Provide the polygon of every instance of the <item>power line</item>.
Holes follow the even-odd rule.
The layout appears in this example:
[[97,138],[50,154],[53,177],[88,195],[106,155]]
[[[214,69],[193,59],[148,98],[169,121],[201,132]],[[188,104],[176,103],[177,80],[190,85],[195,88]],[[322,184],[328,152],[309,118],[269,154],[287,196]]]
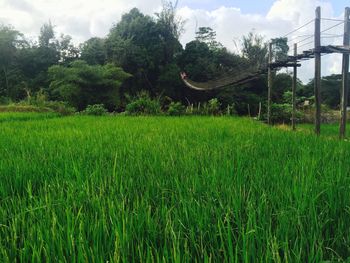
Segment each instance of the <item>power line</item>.
[[310,36],[310,38],[315,36],[314,35],[299,35],[301,36],[297,36],[293,38],[289,39],[287,43],[293,42],[294,41],[298,38],[307,37],[306,39],[308,39]]
[[313,44],[315,42],[313,41],[306,43],[298,47],[299,48],[306,46],[310,44]]
[[283,36],[284,37],[285,37],[296,32],[301,29],[307,26],[315,21],[315,19],[312,19],[312,20],[303,25],[296,29],[290,32]]
[[314,38],[314,35],[312,35],[300,41],[295,43],[295,44],[299,44],[304,42],[309,39]]
[[339,38],[344,36],[342,35],[335,35],[331,36],[321,36],[321,38]]
[[339,36],[339,34],[325,33],[322,35],[333,36]]
[[329,18],[321,18],[321,20],[330,21],[340,22],[344,22],[344,20]]
[[339,23],[337,23],[337,24],[322,31],[320,32],[323,33],[332,29],[344,23],[344,21],[343,21]]

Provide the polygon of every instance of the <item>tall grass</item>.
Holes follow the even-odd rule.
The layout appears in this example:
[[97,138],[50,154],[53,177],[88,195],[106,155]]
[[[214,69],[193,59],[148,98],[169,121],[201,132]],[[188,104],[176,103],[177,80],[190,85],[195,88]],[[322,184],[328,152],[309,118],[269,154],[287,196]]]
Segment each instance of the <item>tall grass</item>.
[[164,117],[98,117],[77,116],[27,121],[2,122],[0,126],[0,262],[11,262],[184,262],[320,262],[324,260],[349,260],[350,252],[350,150],[348,142],[319,138],[307,133],[293,133],[268,127],[247,119],[199,117],[168,118]]

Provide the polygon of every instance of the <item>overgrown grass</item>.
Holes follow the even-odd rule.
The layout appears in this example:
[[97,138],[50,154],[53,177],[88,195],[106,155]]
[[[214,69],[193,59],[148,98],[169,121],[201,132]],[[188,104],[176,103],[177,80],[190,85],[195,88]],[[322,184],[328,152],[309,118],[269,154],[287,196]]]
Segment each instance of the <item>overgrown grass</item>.
[[[339,138],[339,124],[322,124],[321,127],[321,136],[326,137]],[[298,126],[299,130],[305,132],[313,132],[314,130],[314,125],[310,124],[303,124]],[[347,138],[350,138],[350,123],[348,123],[347,126]]]
[[40,114],[33,112],[17,113],[19,112],[7,112],[5,113],[0,113],[0,123],[7,122],[18,122],[25,121],[42,120],[54,118],[56,118],[60,116],[59,114],[54,112],[40,113]]
[[349,143],[317,137],[307,133],[294,133],[269,127],[247,119],[199,117],[99,117],[76,116],[39,120],[2,122],[0,128],[0,262],[108,262],[320,262],[324,260],[349,260],[350,252],[350,150]]

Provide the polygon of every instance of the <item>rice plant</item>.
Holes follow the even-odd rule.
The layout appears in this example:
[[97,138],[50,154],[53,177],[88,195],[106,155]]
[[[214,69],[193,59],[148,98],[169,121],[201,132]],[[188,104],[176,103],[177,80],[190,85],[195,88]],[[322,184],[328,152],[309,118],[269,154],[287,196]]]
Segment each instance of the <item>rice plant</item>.
[[308,132],[291,132],[269,127],[248,119],[224,117],[151,117],[79,116],[56,118],[40,115],[0,114],[0,262],[302,262],[345,261],[350,259],[350,143],[326,137],[319,138]]

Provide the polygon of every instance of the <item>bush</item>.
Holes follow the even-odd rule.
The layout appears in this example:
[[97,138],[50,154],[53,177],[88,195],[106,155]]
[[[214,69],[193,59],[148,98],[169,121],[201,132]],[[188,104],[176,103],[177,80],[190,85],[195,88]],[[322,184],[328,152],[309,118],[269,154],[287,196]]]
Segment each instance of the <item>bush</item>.
[[0,105],[8,105],[12,103],[12,102],[11,98],[3,96],[0,96]]
[[220,109],[221,105],[221,104],[217,98],[213,98],[215,99],[212,99],[206,104],[207,108],[207,113],[210,115],[220,115],[221,113]]
[[159,100],[152,99],[147,92],[142,92],[137,95],[138,96],[132,100],[126,107],[126,113],[132,115],[157,115],[161,113],[161,106]]
[[221,106],[221,104],[217,98],[214,98],[203,104],[198,104],[198,106],[196,107],[192,107],[191,110],[192,114],[197,115],[214,115],[216,116],[221,114],[220,108]]
[[34,112],[41,113],[54,112],[52,109],[44,107],[39,107],[32,105],[25,105],[15,104],[11,104],[9,105],[4,105],[0,106],[0,112]]
[[[271,121],[274,123],[291,123],[292,113],[292,105],[290,104],[272,104],[271,107]],[[301,121],[299,120],[303,119],[303,115],[300,111],[296,111],[296,117],[297,121]]]
[[44,103],[45,107],[53,110],[53,111],[58,113],[63,116],[73,115],[76,111],[76,109],[75,108],[68,105],[67,103],[58,101],[48,101]]
[[96,104],[94,105],[88,105],[87,107],[82,113],[87,115],[98,116],[106,115],[107,114],[107,110],[104,106],[103,104]]
[[183,105],[179,102],[171,102],[169,106],[168,113],[168,115],[173,116],[179,116],[185,114],[186,109],[184,105]]
[[226,112],[225,112],[227,116],[236,116],[237,114],[237,112],[235,108],[235,104],[231,104],[233,105],[227,105]]
[[[221,104],[217,98],[214,98],[207,102],[206,102],[203,104],[200,103],[196,106],[192,104],[185,108],[185,113],[191,115],[213,115],[218,116],[216,115],[221,115],[222,113],[220,109],[221,108]],[[236,113],[235,112],[235,111],[231,106],[232,114]]]

